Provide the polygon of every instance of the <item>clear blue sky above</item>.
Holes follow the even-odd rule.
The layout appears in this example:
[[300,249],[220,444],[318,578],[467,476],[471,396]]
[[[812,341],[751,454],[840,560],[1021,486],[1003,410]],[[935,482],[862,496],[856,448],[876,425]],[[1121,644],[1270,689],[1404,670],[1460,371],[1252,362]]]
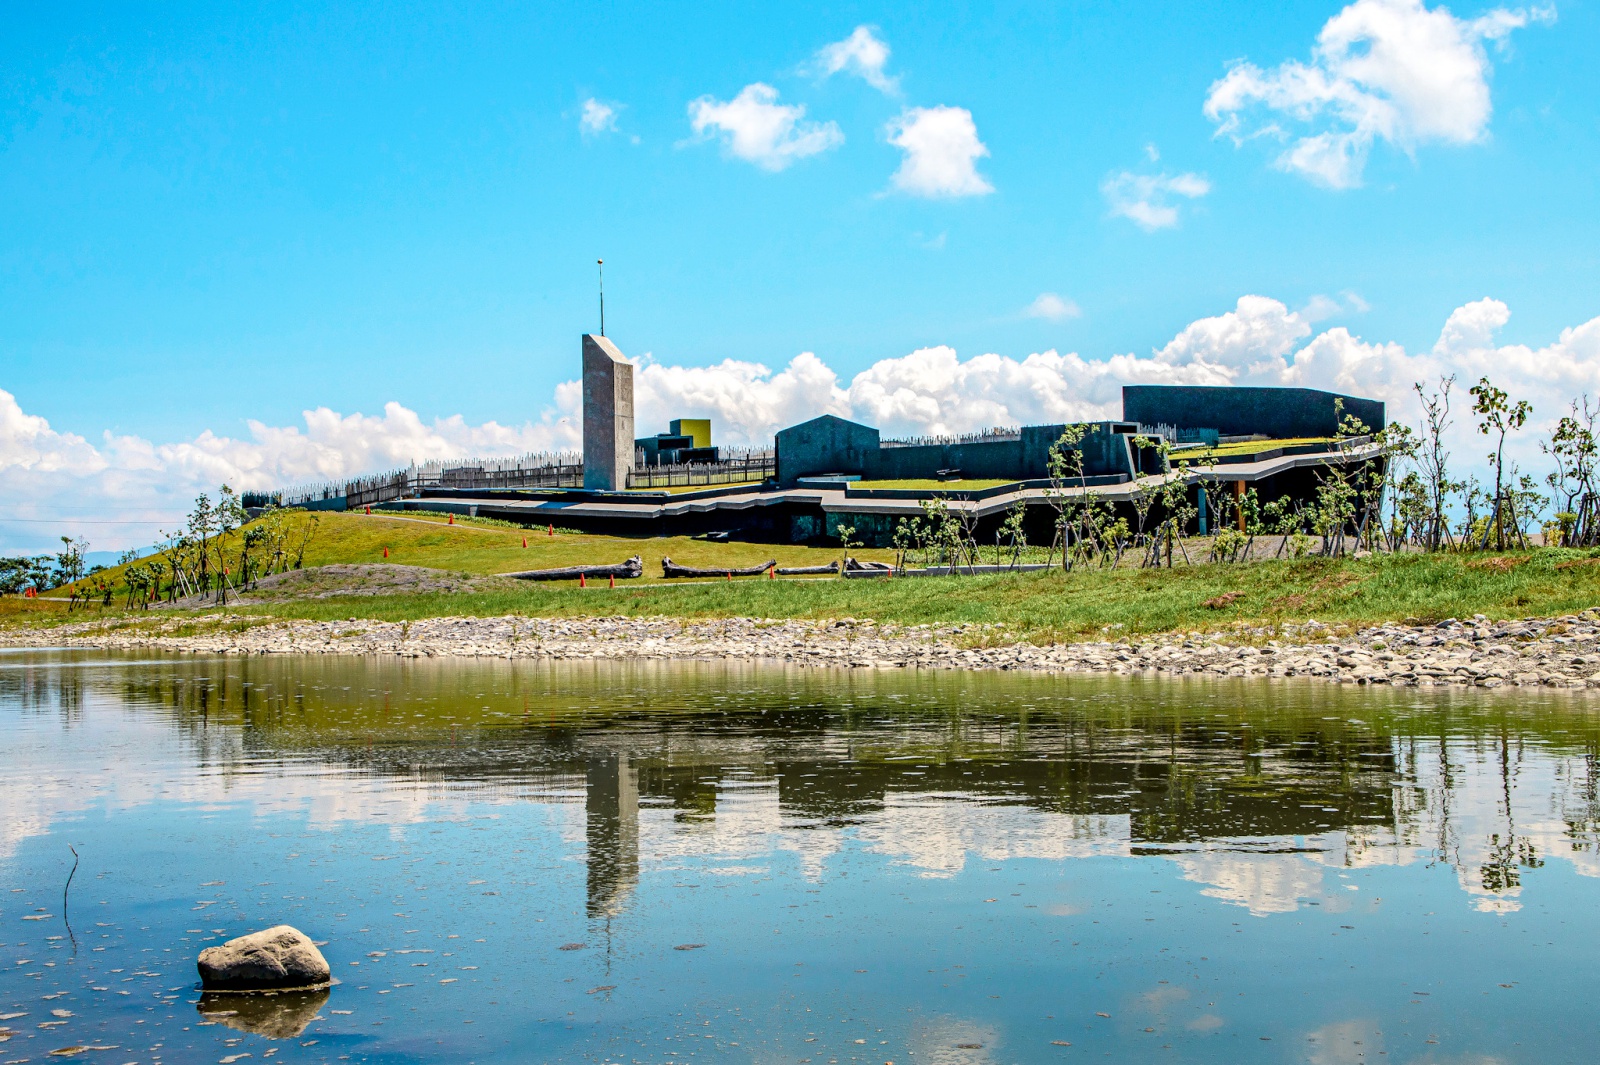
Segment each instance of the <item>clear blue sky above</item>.
[[[1411,99],[1389,82],[1401,117],[1367,127],[1354,171],[1283,162],[1302,136],[1351,129],[1330,97],[1284,104],[1283,63],[1315,64],[1319,37],[1342,3],[689,5],[197,4],[12,7],[0,50],[0,387],[54,432],[100,441],[105,430],[159,442],[247,434],[247,420],[294,426],[309,407],[375,414],[394,400],[422,415],[515,425],[537,418],[576,369],[579,334],[596,328],[595,258],[606,258],[607,329],[627,353],[690,368],[737,357],[777,367],[810,350],[843,378],[932,344],[1020,359],[1052,348],[1091,360],[1161,348],[1197,319],[1228,312],[1247,293],[1320,311],[1305,318],[1415,350],[1428,349],[1455,308],[1490,296],[1515,310],[1501,337],[1539,346],[1600,313],[1600,15],[1588,1],[1535,8],[1450,7],[1462,26],[1500,10],[1517,25],[1471,24],[1487,99]],[[962,108],[984,150],[961,176],[904,179],[908,113]],[[794,128],[742,156],[729,103],[753,85],[771,86]],[[845,53],[831,77],[820,51],[861,28],[889,54]],[[1213,95],[1241,60],[1261,76],[1240,105]]]

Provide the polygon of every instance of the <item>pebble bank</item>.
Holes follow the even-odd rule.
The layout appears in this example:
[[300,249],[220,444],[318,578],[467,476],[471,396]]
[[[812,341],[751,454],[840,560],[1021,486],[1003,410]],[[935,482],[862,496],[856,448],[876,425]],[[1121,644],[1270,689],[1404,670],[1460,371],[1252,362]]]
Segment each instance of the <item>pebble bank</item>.
[[1085,673],[1156,673],[1321,678],[1332,682],[1418,686],[1457,685],[1490,688],[1507,685],[1600,689],[1600,614],[1600,608],[1562,617],[1493,621],[1481,616],[1430,623],[1391,623],[1338,632],[1316,621],[1220,634],[1180,633],[1041,645],[1026,641],[1002,625],[900,625],[860,619],[810,620],[627,618],[446,617],[399,623],[350,618],[343,621],[263,621],[258,617],[214,615],[199,619],[82,622],[50,629],[0,631],[0,645],[41,647],[155,648],[186,653],[236,655],[313,654],[532,659],[756,659],[828,667],[903,669],[998,669]]

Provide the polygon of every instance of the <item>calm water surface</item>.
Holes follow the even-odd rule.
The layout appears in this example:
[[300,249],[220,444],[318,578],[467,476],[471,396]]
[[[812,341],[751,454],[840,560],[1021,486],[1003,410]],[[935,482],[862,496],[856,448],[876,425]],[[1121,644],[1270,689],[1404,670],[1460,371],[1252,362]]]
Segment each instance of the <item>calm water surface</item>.
[[[1600,1057],[1600,854],[1600,704],[1570,695],[1355,690],[1315,684],[819,671],[719,664],[531,664],[304,659],[235,660],[36,651],[0,654],[0,1063],[53,1061],[66,1048],[95,1063],[321,1061],[902,1063],[1063,1062],[1588,1062]],[[204,945],[283,921],[319,939],[340,983],[325,994],[201,999],[193,959]]]

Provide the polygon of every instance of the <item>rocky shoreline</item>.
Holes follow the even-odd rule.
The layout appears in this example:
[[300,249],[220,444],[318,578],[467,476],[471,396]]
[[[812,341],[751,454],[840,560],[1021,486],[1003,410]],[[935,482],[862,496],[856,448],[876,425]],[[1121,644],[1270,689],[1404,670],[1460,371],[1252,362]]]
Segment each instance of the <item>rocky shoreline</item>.
[[1026,642],[1003,625],[900,625],[859,619],[807,620],[628,618],[446,617],[399,623],[352,618],[337,622],[273,621],[243,615],[82,622],[50,628],[0,631],[0,646],[150,649],[221,655],[315,654],[532,659],[760,660],[838,668],[986,669],[1125,674],[1139,672],[1227,676],[1314,677],[1340,683],[1496,687],[1505,685],[1600,689],[1600,612],[1599,608],[1560,617],[1493,622],[1483,617],[1423,624],[1389,623],[1346,632],[1312,621],[1270,630],[1246,628],[1226,633],[1180,633],[1045,645]]

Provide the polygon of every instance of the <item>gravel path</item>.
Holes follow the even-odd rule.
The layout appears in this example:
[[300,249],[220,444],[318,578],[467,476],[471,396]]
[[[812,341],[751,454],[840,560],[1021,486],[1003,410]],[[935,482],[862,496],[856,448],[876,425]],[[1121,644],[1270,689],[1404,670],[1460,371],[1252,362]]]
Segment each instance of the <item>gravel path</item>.
[[52,629],[0,631],[0,646],[154,648],[201,654],[317,654],[484,657],[530,659],[759,659],[832,667],[968,669],[1021,669],[1052,672],[1153,672],[1239,676],[1312,676],[1349,684],[1600,687],[1600,608],[1558,618],[1492,622],[1482,618],[1422,625],[1384,624],[1337,636],[1314,620],[1270,637],[1264,629],[1227,634],[1181,634],[1039,646],[1021,641],[1002,625],[903,626],[863,620],[781,621],[740,618],[691,621],[667,618],[440,618],[404,623],[351,619],[337,622],[271,621],[231,615],[78,623]]

